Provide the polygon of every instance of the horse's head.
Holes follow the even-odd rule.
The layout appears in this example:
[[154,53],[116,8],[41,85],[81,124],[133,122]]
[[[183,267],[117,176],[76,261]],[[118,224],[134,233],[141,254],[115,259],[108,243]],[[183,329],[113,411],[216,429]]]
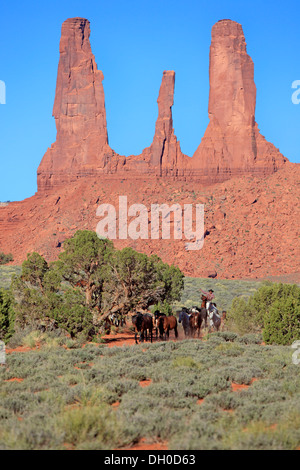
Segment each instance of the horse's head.
[[119,321],[118,316],[114,313],[112,313],[109,318],[110,318],[111,323],[115,325],[115,326],[119,326]]
[[156,328],[159,328],[160,320],[162,318],[166,316],[165,314],[157,310],[158,311],[154,312],[154,323]]

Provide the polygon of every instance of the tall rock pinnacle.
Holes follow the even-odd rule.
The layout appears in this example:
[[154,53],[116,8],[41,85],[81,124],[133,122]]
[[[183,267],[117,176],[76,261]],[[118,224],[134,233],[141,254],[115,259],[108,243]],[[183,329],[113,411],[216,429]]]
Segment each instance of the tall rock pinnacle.
[[66,181],[72,178],[72,174],[83,172],[87,174],[95,168],[104,168],[112,154],[111,150],[108,145],[104,92],[102,82],[104,77],[101,71],[97,69],[95,59],[92,53],[89,39],[90,33],[90,24],[88,20],[81,18],[73,18],[65,21],[62,26],[60,45],[59,51],[60,55],[58,70],[55,100],[53,110],[57,131],[57,140],[46,153],[38,170],[38,189],[45,189],[49,186],[57,185],[60,179]]
[[175,136],[173,127],[172,110],[174,99],[175,75],[175,71],[164,71],[157,101],[158,105],[158,117],[156,121],[154,138],[150,147],[144,150],[143,155],[148,158],[151,169],[158,175],[167,174],[174,175],[184,158],[188,159],[189,158],[181,153],[180,144]]
[[203,176],[210,180],[222,180],[234,175],[244,174],[249,172],[263,175],[276,171],[286,160],[277,149],[260,135],[255,119],[256,93],[256,87],[254,81],[254,67],[252,59],[247,53],[245,39],[241,25],[231,20],[221,20],[212,27],[212,40],[210,50],[210,65],[209,70],[210,88],[208,112],[210,121],[204,136],[192,159],[194,168],[202,169]]

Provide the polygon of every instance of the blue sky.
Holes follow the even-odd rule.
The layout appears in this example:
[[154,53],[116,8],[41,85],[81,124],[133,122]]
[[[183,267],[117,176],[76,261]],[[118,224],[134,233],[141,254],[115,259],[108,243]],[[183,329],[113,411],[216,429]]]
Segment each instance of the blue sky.
[[36,171],[44,153],[55,139],[56,131],[52,112],[56,82],[61,24],[66,18],[78,16],[88,18],[91,23],[91,43],[98,67],[103,71],[109,141],[112,148],[122,155],[138,154],[152,142],[157,114],[157,98],[163,70],[176,71],[175,100],[173,111],[174,128],[183,152],[191,156],[199,144],[208,123],[207,111],[209,88],[208,73],[211,26],[220,19],[229,18],[242,24],[247,42],[247,49],[254,62],[257,93],[256,119],[262,134],[293,162],[300,162],[300,106],[292,103],[292,81],[300,80],[299,41],[299,3],[295,1],[172,0],[79,0],[54,0],[48,1],[13,1],[1,3],[0,79],[6,83],[6,105],[0,105],[0,201],[24,199],[36,193]]

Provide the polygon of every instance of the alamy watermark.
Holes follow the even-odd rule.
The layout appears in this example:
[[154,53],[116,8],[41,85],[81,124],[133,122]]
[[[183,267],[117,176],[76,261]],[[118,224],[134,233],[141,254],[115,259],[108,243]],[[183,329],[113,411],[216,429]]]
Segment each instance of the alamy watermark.
[[296,349],[292,356],[292,360],[293,364],[298,365],[300,364],[300,340],[296,340],[298,341],[294,341],[292,345],[290,346],[294,349]]
[[6,86],[4,81],[0,80],[0,104],[6,104]]
[[[143,204],[133,204],[128,208],[127,196],[119,196],[119,204],[117,209],[111,204],[101,204],[97,209],[96,216],[102,218],[97,225],[96,232],[99,238],[108,238],[112,240],[119,239],[124,240],[129,238],[133,240],[142,239],[150,239],[154,240],[159,239],[167,240],[172,238],[175,240],[188,240],[185,244],[185,250],[199,250],[203,247],[204,241],[204,204],[174,204],[170,206],[167,204],[152,204],[149,209]],[[173,231],[170,229],[173,224]]]
[[299,104],[300,102],[300,80],[294,80],[292,84],[292,89],[296,89],[297,90],[293,92],[292,97],[292,103],[295,104]]
[[0,341],[0,365],[2,365],[6,364],[6,356],[5,343],[2,341]]

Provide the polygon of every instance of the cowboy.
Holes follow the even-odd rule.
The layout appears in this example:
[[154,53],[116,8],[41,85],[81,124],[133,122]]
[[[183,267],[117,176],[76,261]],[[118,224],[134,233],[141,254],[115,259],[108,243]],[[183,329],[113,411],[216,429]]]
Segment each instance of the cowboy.
[[206,292],[201,289],[200,290],[206,298],[206,309],[208,314],[209,312],[209,308],[212,301],[215,297],[214,295],[214,291],[211,289],[210,288],[208,292]]

